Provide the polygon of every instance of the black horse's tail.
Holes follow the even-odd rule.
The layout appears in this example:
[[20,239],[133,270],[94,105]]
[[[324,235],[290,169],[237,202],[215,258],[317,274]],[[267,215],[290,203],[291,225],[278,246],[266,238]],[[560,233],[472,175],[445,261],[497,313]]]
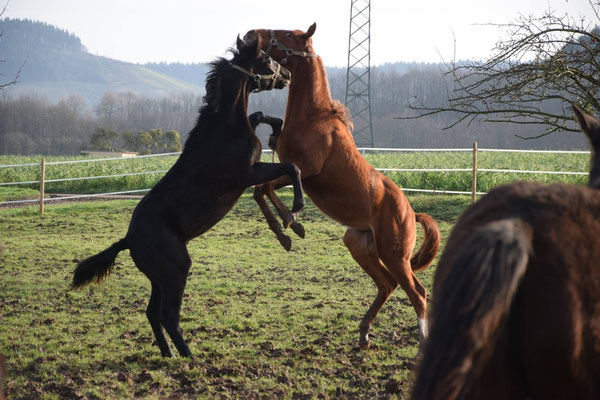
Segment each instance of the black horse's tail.
[[100,282],[107,276],[109,275],[111,271],[118,253],[123,250],[129,248],[129,247],[125,238],[116,242],[108,248],[93,256],[87,258],[80,262],[74,271],[73,280],[71,285],[71,289],[76,289],[94,281]]
[[453,241],[451,237],[438,266],[434,286],[431,328],[412,395],[412,400],[446,400],[459,398],[480,366],[484,365],[489,359],[502,330],[502,325],[508,315],[513,297],[526,270],[531,250],[532,235],[530,226],[519,219],[507,219],[489,223],[468,233],[465,240]]

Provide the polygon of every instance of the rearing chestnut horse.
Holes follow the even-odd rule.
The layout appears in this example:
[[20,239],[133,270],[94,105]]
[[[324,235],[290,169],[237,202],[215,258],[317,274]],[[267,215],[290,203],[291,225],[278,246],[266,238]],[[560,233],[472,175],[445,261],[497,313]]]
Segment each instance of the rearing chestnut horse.
[[593,153],[588,186],[557,184],[547,186],[532,182],[520,182],[495,188],[463,214],[453,229],[437,268],[434,284],[430,335],[426,342],[420,368],[412,395],[412,400],[494,400],[499,399],[524,400],[569,399],[600,400],[600,122],[574,105],[575,115],[591,142]]
[[[316,23],[307,32],[263,29],[249,31],[245,36],[245,41],[260,38],[264,50],[276,60],[282,62],[292,74],[284,126],[277,140],[276,148],[280,160],[293,163],[300,168],[304,190],[317,207],[334,220],[348,227],[344,237],[344,243],[356,261],[374,281],[378,290],[376,298],[360,323],[359,343],[362,348],[369,348],[368,332],[377,313],[399,284],[405,291],[416,311],[421,339],[427,335],[426,291],[414,273],[427,267],[435,258],[440,242],[439,230],[433,219],[428,215],[414,212],[401,190],[388,178],[373,168],[357,150],[351,132],[346,108],[331,97],[323,61],[313,50],[311,36],[315,33]],[[265,187],[256,189],[255,196],[271,227],[274,218],[264,200],[263,194],[267,194],[281,214],[290,216],[271,191],[288,183],[288,179],[278,179]],[[413,256],[416,239],[416,222],[421,224],[425,232],[423,244]],[[294,219],[288,218],[283,222],[290,223]]]

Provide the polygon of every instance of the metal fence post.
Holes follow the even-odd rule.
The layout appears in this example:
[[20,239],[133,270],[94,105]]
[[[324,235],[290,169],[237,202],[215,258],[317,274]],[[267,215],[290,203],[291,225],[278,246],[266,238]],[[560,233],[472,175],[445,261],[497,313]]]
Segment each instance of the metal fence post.
[[45,169],[46,163],[44,158],[42,158],[41,163],[40,185],[40,198],[39,202],[40,208],[40,214],[44,214],[44,205],[45,183]]
[[472,191],[471,195],[472,199],[472,203],[476,203],[477,181],[477,142],[473,142],[472,164]]

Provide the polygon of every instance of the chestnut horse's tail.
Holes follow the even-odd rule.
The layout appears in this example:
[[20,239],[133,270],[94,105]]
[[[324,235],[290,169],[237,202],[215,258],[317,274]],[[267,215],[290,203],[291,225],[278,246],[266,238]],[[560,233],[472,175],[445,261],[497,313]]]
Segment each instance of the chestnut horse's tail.
[[80,262],[74,271],[73,280],[71,285],[71,289],[75,289],[85,285],[95,280],[95,281],[99,282],[110,274],[113,265],[118,253],[123,250],[129,248],[126,239],[121,239],[108,248],[93,256],[87,258]]
[[502,325],[509,311],[513,297],[526,270],[531,250],[532,234],[529,226],[518,219],[508,219],[489,223],[463,235],[464,240],[449,242],[438,266],[434,285],[430,335],[426,343],[420,368],[411,399],[416,400],[448,400],[460,398],[474,376],[490,358],[502,330]]
[[434,260],[439,248],[440,240],[440,232],[433,218],[426,214],[422,213],[415,213],[416,221],[422,225],[425,233],[423,242],[417,252],[411,257],[411,266],[413,271],[416,272],[425,268]]

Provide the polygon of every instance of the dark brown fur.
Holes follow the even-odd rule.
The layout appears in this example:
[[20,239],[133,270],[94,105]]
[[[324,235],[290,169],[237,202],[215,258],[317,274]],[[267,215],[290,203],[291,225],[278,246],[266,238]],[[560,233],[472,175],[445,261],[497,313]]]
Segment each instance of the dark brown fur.
[[4,392],[4,383],[6,379],[7,375],[7,370],[6,363],[4,355],[0,353],[0,400],[5,400],[6,398]]
[[596,153],[600,142],[600,123],[575,107],[576,116],[591,140],[594,153],[588,187],[560,184],[546,186],[531,182],[521,182],[496,188],[465,212],[453,229],[436,272],[433,291],[433,305],[430,319],[431,329],[412,396],[412,400],[496,399],[600,399],[600,193],[598,182]]

